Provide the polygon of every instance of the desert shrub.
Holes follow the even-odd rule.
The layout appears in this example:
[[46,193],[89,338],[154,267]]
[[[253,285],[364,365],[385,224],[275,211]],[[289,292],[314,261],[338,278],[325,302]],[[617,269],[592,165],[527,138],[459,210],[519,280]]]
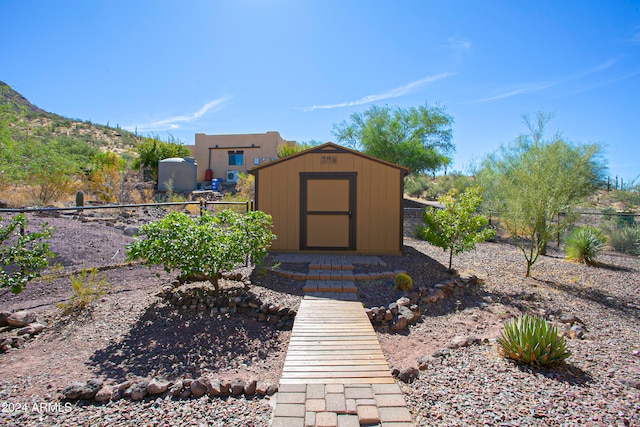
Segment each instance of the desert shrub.
[[632,227],[635,225],[634,213],[630,211],[624,211],[622,212],[618,212],[617,215],[617,227],[619,228]]
[[193,279],[208,280],[218,289],[218,281],[223,271],[228,271],[250,259],[255,263],[259,262],[265,255],[275,237],[271,231],[272,221],[270,216],[260,211],[254,211],[242,214],[227,210],[214,214],[204,211],[201,216],[194,218],[180,212],[173,212],[159,220],[142,226],[139,233],[145,237],[141,240],[137,239],[125,248],[128,260],[142,259],[146,265],[161,264],[167,272],[177,269],[180,273],[179,278],[183,280]]
[[632,255],[640,255],[640,226],[630,227],[616,228],[609,231],[609,244],[611,247],[615,251]]
[[67,196],[75,191],[76,185],[72,177],[61,171],[44,170],[34,175],[34,185],[30,187],[30,193],[32,202],[39,206],[46,206],[58,201],[64,196]]
[[430,185],[431,178],[424,175],[410,175],[405,178],[404,187],[405,192],[411,196],[416,197],[421,197],[428,189]]
[[241,199],[246,200],[253,200],[255,196],[255,179],[254,175],[249,174],[245,173],[239,173],[235,188],[239,195]]
[[96,269],[94,268],[89,270],[83,269],[77,276],[71,275],[70,280],[71,280],[72,296],[66,301],[55,304],[66,314],[85,309],[90,303],[104,295],[111,286],[107,281],[106,273],[101,278]]
[[597,228],[591,226],[575,227],[565,241],[565,245],[564,249],[566,258],[573,261],[582,262],[591,266],[603,249],[606,239],[603,233]]
[[607,207],[601,210],[602,218],[603,220],[607,221],[612,219],[616,214],[616,212],[614,208],[610,207]]
[[411,290],[413,286],[413,283],[411,278],[408,274],[404,273],[399,273],[394,277],[395,288],[399,290],[406,291],[404,292]]
[[498,339],[500,350],[504,356],[521,363],[539,367],[547,367],[561,363],[570,356],[571,352],[567,349],[564,337],[558,336],[557,328],[549,324],[543,319],[537,316],[525,315],[506,322],[501,335]]
[[434,199],[450,192],[454,189],[461,193],[465,191],[469,187],[473,185],[473,181],[471,177],[457,173],[450,173],[452,174],[437,176],[435,179],[431,187],[432,195],[431,195]]
[[5,222],[0,217],[0,288],[9,287],[11,292],[15,294],[20,293],[29,281],[39,276],[42,269],[48,265],[49,259],[54,256],[49,249],[49,245],[46,241],[51,235],[53,228],[43,224],[40,231],[31,232],[27,231],[27,222],[24,214],[19,214]]

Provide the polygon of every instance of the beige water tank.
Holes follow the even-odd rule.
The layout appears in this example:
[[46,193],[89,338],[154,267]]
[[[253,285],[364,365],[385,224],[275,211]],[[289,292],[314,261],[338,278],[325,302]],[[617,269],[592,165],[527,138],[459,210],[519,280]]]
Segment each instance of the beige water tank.
[[197,163],[193,157],[187,157],[183,158],[169,158],[160,161],[158,169],[158,189],[165,192],[170,185],[172,191],[181,193],[193,191],[197,189]]

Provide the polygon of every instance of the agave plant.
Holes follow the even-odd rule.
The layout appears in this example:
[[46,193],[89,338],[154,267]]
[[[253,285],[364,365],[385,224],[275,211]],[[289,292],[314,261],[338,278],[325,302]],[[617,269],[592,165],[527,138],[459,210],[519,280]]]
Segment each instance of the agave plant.
[[588,265],[592,264],[603,249],[606,239],[603,233],[597,228],[589,226],[575,228],[567,238],[565,244],[565,253],[567,259],[579,262],[583,262]]
[[567,349],[564,337],[558,336],[557,328],[539,317],[527,315],[506,322],[502,333],[498,340],[503,355],[513,360],[533,366],[542,367],[552,366],[560,363],[569,357],[572,353]]

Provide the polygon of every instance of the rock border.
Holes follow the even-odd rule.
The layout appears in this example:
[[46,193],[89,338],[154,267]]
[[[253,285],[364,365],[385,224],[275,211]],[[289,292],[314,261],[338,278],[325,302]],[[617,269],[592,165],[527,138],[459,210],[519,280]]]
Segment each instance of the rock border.
[[14,329],[16,332],[15,336],[9,336],[0,338],[0,353],[5,353],[12,349],[21,348],[26,342],[31,340],[45,329],[45,325],[38,322],[35,314],[27,309],[14,312],[0,312],[0,327]]
[[231,396],[238,397],[243,395],[247,397],[257,396],[261,397],[273,395],[278,391],[278,387],[275,383],[261,381],[254,379],[247,381],[237,378],[230,380],[220,380],[210,376],[202,376],[198,378],[182,378],[172,381],[156,377],[150,378],[140,378],[130,379],[120,383],[94,378],[90,379],[85,382],[75,382],[68,385],[63,389],[59,391],[61,400],[73,401],[84,400],[102,403],[124,399],[135,401],[141,400],[148,396],[178,399],[199,398],[207,395],[211,398],[223,398]]

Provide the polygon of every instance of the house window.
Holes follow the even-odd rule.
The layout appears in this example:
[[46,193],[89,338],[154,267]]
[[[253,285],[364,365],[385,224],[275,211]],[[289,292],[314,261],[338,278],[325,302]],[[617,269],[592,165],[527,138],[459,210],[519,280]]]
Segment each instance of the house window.
[[229,162],[229,166],[241,166],[244,164],[243,159],[243,152],[241,151],[229,151],[228,154]]
[[255,157],[254,160],[253,164],[255,165],[259,165],[260,163],[260,159],[259,157]]

